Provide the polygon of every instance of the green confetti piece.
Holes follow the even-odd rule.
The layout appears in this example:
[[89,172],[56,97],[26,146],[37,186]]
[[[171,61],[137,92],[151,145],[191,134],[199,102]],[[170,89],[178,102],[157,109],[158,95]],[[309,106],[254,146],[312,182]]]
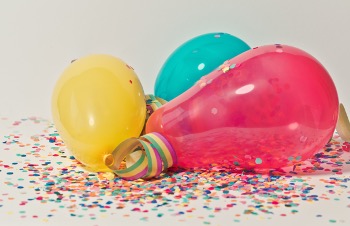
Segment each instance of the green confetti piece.
[[49,136],[59,136],[59,134],[57,133],[50,133]]
[[256,158],[255,161],[256,164],[261,164],[263,162],[261,158]]

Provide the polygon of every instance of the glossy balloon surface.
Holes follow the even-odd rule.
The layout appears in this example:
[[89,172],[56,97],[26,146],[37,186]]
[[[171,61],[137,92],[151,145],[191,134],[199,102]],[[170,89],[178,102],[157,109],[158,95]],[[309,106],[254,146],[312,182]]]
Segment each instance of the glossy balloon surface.
[[190,88],[203,76],[209,73],[225,61],[241,53],[250,49],[250,47],[242,40],[236,37],[226,33],[210,33],[208,34],[200,35],[186,42],[176,49],[168,58],[161,69],[157,77],[155,85],[155,95],[168,101],[176,97]]
[[67,67],[57,82],[53,93],[52,102],[52,112],[55,125],[63,140],[76,159],[83,163],[88,170],[95,171],[111,171],[105,165],[103,161],[104,155],[112,152],[117,145],[127,138],[139,136],[144,125],[146,114],[146,108],[143,90],[138,78],[133,69],[121,60],[117,58],[107,55],[101,55],[97,54],[84,57],[75,61]]
[[203,77],[190,89],[153,113],[147,122],[146,133],[159,132],[169,141],[175,150],[178,158],[178,166],[187,168],[194,167],[206,167],[213,163],[221,163],[225,162],[243,168],[277,168],[294,164],[311,157],[324,146],[333,135],[338,115],[338,98],[336,89],[330,76],[324,67],[313,57],[307,53],[294,47],[283,45],[268,45],[250,50],[226,62],[218,69]]

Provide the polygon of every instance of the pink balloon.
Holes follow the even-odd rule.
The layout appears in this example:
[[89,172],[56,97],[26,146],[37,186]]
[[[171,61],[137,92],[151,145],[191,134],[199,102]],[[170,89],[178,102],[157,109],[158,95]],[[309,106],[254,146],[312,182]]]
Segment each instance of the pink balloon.
[[213,163],[229,163],[241,168],[278,168],[296,163],[310,158],[326,144],[333,135],[338,115],[338,98],[335,86],[330,76],[326,70],[314,57],[299,49],[289,46],[277,44],[259,47],[248,51],[226,62],[216,70],[201,78],[194,86],[153,113],[147,122],[146,133],[158,132],[166,138],[175,150],[178,160],[178,166],[186,168],[199,167],[207,167]]

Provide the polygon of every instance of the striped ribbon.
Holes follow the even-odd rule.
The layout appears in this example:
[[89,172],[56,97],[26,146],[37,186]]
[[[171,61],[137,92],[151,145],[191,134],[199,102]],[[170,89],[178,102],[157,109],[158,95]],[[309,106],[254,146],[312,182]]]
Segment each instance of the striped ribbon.
[[147,95],[145,95],[146,104],[147,110],[147,118],[156,110],[166,103],[168,102],[163,99],[150,94]]
[[[141,136],[139,139],[133,138],[128,139],[123,142],[110,154],[105,156],[104,159],[105,164],[116,174],[120,177],[127,180],[135,180],[140,178],[144,179],[148,179],[159,176],[162,172],[172,166],[176,165],[176,154],[169,142],[159,133],[154,132]],[[124,159],[126,159],[126,169],[119,169],[121,164]]]

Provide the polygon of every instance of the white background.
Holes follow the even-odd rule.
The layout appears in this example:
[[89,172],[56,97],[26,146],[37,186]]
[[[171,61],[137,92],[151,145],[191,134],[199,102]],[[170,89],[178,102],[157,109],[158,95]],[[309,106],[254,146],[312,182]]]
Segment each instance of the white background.
[[62,72],[71,60],[91,53],[108,53],[123,59],[134,68],[144,87],[145,93],[153,93],[154,84],[158,71],[170,53],[187,40],[198,35],[211,32],[227,32],[242,39],[252,47],[268,44],[281,43],[301,48],[314,56],[325,66],[332,76],[337,87],[340,99],[350,109],[350,91],[347,87],[349,83],[350,49],[350,0],[310,0],[306,1],[288,0],[267,0],[263,1],[245,0],[185,0],[111,1],[66,0],[54,1],[40,0],[24,1],[14,0],[8,1],[0,0],[0,116],[38,116],[51,118],[50,105],[51,94],[55,83]]

